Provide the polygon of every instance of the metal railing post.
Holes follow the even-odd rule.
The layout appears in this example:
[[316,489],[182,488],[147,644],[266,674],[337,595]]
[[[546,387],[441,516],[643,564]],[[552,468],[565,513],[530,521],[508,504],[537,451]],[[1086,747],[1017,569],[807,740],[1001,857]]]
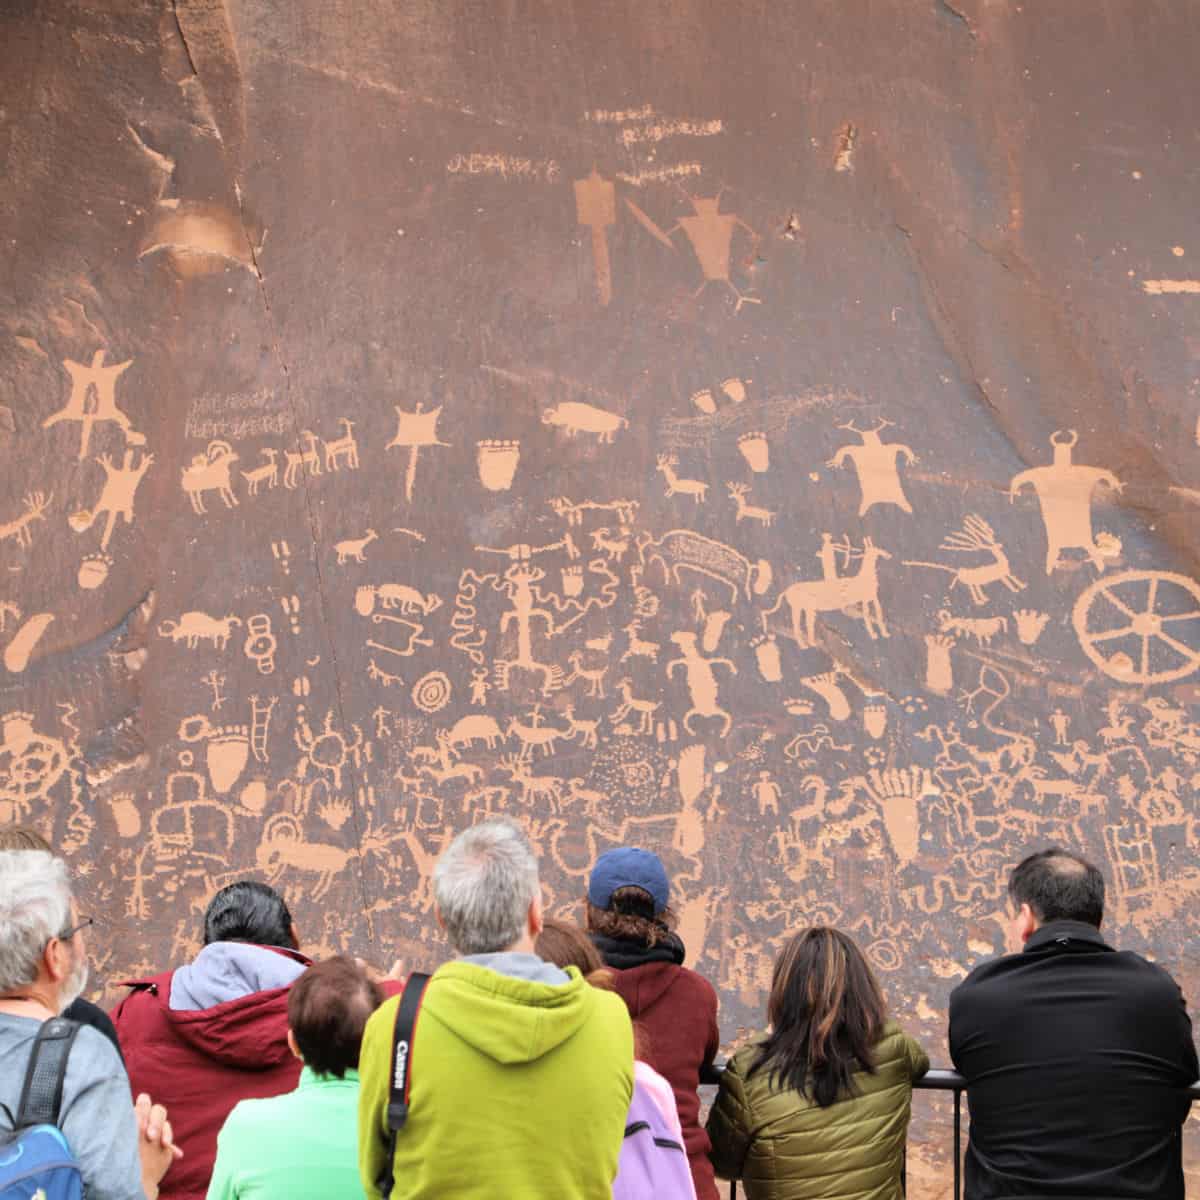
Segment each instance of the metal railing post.
[[953,1194],[954,1200],[960,1200],[961,1196],[961,1104],[963,1092],[962,1088],[955,1088],[954,1095],[953,1142],[954,1164],[953,1170],[954,1180]]

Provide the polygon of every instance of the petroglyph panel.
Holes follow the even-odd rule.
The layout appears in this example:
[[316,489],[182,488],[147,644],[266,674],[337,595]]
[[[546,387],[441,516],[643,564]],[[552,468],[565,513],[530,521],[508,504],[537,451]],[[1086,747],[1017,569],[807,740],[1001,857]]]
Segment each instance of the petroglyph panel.
[[[1028,848],[1066,841],[1096,858],[1110,879],[1110,936],[1173,969],[1193,1004],[1200,993],[1200,564],[1195,531],[1200,475],[1195,203],[1187,153],[1200,33],[1182,6],[911,5],[638,4],[614,24],[610,7],[574,0],[506,6],[383,5],[366,26],[305,0],[285,28],[262,0],[108,8],[64,0],[51,23],[16,5],[0,43],[16,137],[5,183],[6,293],[0,325],[0,820],[33,821],[71,858],[85,910],[105,915],[93,941],[100,986],[195,952],[200,911],[215,888],[249,873],[286,890],[309,948],[430,967],[446,951],[431,915],[430,870],[446,840],[468,823],[502,812],[524,820],[540,847],[549,909],[575,916],[596,854],[626,841],[654,847],[667,862],[689,960],[719,987],[726,1049],[761,1026],[774,954],[800,923],[837,922],[865,946],[897,1014],[943,1063],[946,997],[973,964],[1003,947],[1004,873]],[[950,1140],[936,1108],[919,1100],[912,1152],[914,1194],[939,1196]]]

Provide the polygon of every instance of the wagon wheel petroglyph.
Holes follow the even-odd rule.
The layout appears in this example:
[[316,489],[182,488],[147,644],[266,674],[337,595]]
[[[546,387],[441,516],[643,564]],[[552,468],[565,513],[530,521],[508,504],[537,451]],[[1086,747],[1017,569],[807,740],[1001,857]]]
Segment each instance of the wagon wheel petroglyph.
[[[1158,683],[1185,678],[1200,666],[1200,585],[1184,575],[1166,572],[1130,571],[1092,583],[1077,599],[1073,612],[1073,623],[1084,653],[1107,674],[1123,682]],[[1120,624],[1095,628],[1096,619],[1110,621],[1123,618]],[[1175,611],[1171,595],[1191,606]]]

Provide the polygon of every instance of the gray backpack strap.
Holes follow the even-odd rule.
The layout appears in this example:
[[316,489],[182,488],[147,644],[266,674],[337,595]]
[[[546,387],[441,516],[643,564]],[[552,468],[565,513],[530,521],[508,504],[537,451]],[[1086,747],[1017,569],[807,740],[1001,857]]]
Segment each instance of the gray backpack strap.
[[62,1017],[54,1017],[43,1023],[37,1035],[30,1057],[21,1093],[15,1125],[16,1130],[40,1124],[57,1125],[61,1106],[63,1087],[70,1050],[80,1027],[78,1023]]

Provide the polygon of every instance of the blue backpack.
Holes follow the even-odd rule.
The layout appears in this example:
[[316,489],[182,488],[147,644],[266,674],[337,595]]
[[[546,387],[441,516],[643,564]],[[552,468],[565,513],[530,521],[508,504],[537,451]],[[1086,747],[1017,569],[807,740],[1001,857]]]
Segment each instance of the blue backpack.
[[619,1160],[618,1172],[612,1188],[613,1200],[695,1200],[695,1190],[685,1149],[667,1123],[654,1099],[635,1083]]
[[82,1200],[84,1193],[79,1165],[57,1125],[69,1052],[79,1028],[75,1022],[57,1016],[43,1023],[34,1043],[25,1077],[16,1119],[2,1106],[13,1129],[0,1131],[0,1200]]

